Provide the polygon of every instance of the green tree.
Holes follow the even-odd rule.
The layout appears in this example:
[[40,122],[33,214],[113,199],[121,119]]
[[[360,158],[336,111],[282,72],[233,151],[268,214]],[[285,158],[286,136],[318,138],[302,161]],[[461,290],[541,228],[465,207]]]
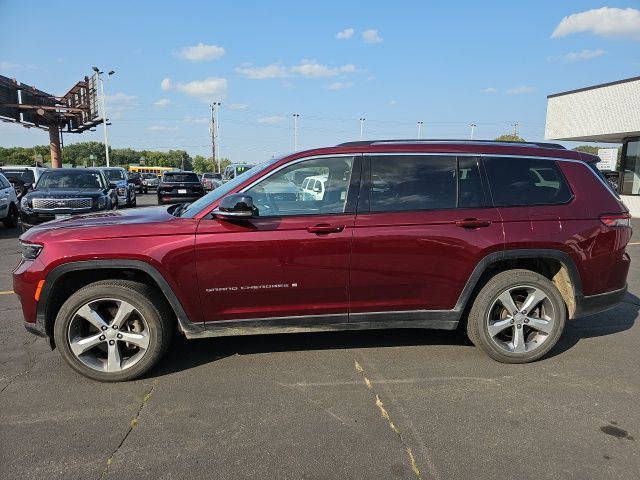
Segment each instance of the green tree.
[[206,172],[212,172],[212,163],[210,158],[206,158],[201,155],[196,155],[193,159],[193,169],[195,172],[200,174]]
[[511,134],[505,134],[495,138],[496,141],[511,142],[524,142],[527,141],[523,138],[517,135]]

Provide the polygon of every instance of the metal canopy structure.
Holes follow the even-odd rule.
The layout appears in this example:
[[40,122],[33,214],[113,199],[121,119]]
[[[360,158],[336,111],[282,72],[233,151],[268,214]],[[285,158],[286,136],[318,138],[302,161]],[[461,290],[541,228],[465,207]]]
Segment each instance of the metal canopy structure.
[[77,82],[63,97],[58,97],[8,77],[0,76],[0,120],[5,122],[18,123],[27,128],[37,128],[48,130],[50,138],[51,161],[54,168],[60,166],[60,132],[81,133],[94,127],[106,120],[99,116],[96,74]]

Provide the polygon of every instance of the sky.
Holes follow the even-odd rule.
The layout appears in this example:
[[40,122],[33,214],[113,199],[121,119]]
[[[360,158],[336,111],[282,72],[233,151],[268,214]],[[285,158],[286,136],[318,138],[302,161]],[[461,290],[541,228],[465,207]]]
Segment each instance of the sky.
[[[0,0],[0,74],[60,96],[95,67],[116,72],[105,84],[110,146],[157,150],[183,149],[192,154],[211,155],[209,124],[211,101],[221,102],[219,114],[219,154],[235,161],[259,162],[294,149],[293,114],[298,114],[298,149],[326,146],[359,139],[362,117],[364,138],[417,138],[417,122],[421,122],[421,138],[469,138],[471,123],[476,124],[474,138],[492,139],[515,128],[527,141],[544,140],[546,95],[640,75],[640,1],[419,1],[254,1],[232,2],[194,1],[164,2],[112,0],[100,3]],[[30,146],[49,142],[45,131],[0,122],[0,146]],[[64,135],[64,142],[103,141],[102,130]]]

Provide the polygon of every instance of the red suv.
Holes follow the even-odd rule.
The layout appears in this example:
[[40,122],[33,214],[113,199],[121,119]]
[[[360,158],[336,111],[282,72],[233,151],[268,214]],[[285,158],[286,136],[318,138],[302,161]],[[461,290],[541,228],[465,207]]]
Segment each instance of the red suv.
[[551,144],[474,141],[376,141],[351,143],[297,153],[260,164],[192,203],[72,217],[33,228],[21,237],[23,257],[14,274],[14,287],[21,300],[27,330],[48,337],[75,371],[101,381],[128,380],[140,376],[160,360],[176,328],[188,338],[272,333],[394,328],[466,329],[470,340],[498,362],[527,363],[544,355],[558,342],[566,320],[610,308],[624,299],[630,259],[625,249],[631,235],[629,212],[595,167],[596,157]]

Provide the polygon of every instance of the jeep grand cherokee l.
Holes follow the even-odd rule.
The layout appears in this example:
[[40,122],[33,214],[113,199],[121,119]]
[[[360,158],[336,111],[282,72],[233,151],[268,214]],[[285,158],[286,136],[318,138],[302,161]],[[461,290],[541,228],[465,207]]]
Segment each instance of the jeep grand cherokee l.
[[[631,235],[629,212],[594,166],[598,157],[547,144],[458,141],[379,141],[351,143],[296,153],[260,164],[192,203],[67,218],[32,229],[21,237],[23,257],[14,272],[14,289],[20,298],[27,330],[49,338],[72,368],[94,380],[113,381],[137,378],[158,362],[176,328],[188,338],[291,332],[393,328],[465,329],[472,342],[496,360],[509,363],[526,363],[544,356],[558,341],[567,320],[613,307],[624,298],[630,259],[625,249]],[[277,188],[288,188],[301,172],[324,180],[322,195],[280,195]]]

